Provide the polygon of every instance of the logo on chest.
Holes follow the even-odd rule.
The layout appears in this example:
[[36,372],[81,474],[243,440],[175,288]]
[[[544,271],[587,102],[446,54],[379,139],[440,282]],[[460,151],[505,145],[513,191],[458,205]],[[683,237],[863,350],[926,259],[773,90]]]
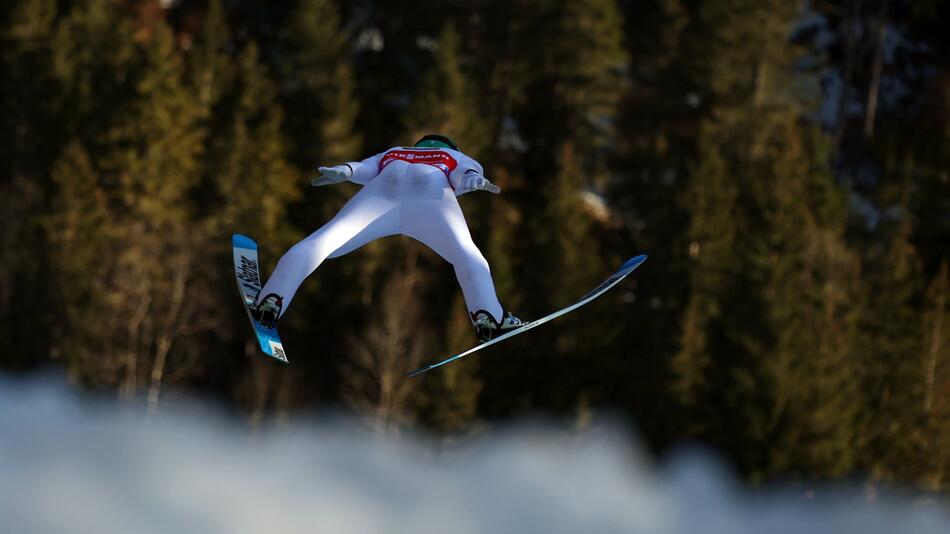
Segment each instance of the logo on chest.
[[380,161],[379,168],[380,173],[387,165],[397,160],[413,163],[430,165],[439,169],[448,177],[452,171],[456,168],[458,163],[449,153],[439,150],[421,150],[399,149],[387,152]]

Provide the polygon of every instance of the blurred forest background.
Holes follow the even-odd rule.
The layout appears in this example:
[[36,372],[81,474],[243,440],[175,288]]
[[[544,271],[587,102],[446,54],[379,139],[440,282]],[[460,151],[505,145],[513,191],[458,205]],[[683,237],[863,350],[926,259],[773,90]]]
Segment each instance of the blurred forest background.
[[[683,441],[699,441],[723,453],[749,480],[861,476],[939,490],[950,486],[950,45],[945,35],[950,3],[939,0],[557,0],[495,1],[5,0],[0,18],[0,368],[15,375],[57,369],[79,387],[157,409],[187,394],[213,398],[255,423],[306,409],[352,409],[388,432],[415,426],[458,440],[507,418],[538,413],[568,417],[582,429],[601,408],[624,414],[656,453]],[[292,365],[286,367],[258,353],[231,277],[230,234],[240,231],[259,239],[266,274],[289,245],[327,221],[359,186],[308,187],[315,166],[362,158],[429,132],[447,133],[482,164],[504,193],[465,195],[462,204],[476,239],[492,266],[502,303],[527,319],[571,303],[634,253],[651,256],[629,281],[579,313],[417,380],[402,373],[475,341],[451,266],[412,240],[391,237],[324,265],[306,282],[281,326]]]

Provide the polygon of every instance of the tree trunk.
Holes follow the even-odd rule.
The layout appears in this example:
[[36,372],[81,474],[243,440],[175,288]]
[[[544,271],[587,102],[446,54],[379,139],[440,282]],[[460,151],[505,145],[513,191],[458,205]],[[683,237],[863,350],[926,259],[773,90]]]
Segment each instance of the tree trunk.
[[873,134],[876,111],[878,100],[880,81],[882,72],[884,49],[884,41],[886,33],[886,18],[888,10],[888,0],[881,0],[880,8],[877,19],[877,44],[875,52],[872,75],[868,95],[866,110],[864,130],[864,134],[866,138],[870,138]]

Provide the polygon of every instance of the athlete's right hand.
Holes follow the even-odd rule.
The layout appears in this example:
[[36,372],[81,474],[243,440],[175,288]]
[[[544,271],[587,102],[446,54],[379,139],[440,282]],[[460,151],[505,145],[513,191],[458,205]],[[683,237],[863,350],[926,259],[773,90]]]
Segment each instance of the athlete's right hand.
[[352,176],[352,168],[346,164],[331,167],[321,166],[317,168],[321,175],[311,180],[311,186],[321,186],[334,184],[342,182],[346,180]]

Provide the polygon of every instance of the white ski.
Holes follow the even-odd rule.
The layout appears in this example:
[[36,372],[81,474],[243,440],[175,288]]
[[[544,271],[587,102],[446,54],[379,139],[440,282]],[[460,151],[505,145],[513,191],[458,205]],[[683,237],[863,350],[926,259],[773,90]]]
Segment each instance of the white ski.
[[620,269],[595,288],[586,294],[573,304],[534,321],[526,323],[521,327],[436,363],[420,368],[408,373],[409,377],[417,376],[430,370],[460,359],[468,355],[525,332],[570,312],[584,305],[600,296],[617,284],[632,272],[647,259],[647,255],[638,255],[626,261]]

